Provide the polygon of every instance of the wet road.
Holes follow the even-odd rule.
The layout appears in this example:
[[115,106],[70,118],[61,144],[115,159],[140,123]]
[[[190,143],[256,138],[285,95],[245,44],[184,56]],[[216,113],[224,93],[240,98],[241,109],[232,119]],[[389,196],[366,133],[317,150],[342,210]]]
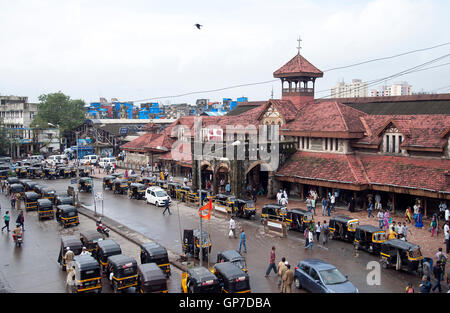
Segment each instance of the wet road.
[[[283,255],[291,265],[296,266],[300,260],[307,258],[319,258],[333,264],[343,273],[348,276],[349,280],[362,292],[403,292],[407,282],[411,282],[417,287],[419,281],[418,277],[401,272],[381,269],[380,285],[367,285],[367,277],[370,271],[366,267],[369,262],[379,260],[376,256],[363,252],[355,256],[352,244],[331,240],[326,248],[316,244],[313,250],[305,250],[303,234],[290,231],[287,238],[281,238],[264,233],[264,227],[257,221],[252,221],[237,219],[238,225],[243,226],[247,236],[247,245],[248,253],[244,254],[248,265],[252,292],[277,292],[276,277],[273,273],[267,278],[263,276],[268,265],[270,250],[272,246],[276,246],[277,264]],[[162,216],[163,208],[158,208],[152,205],[148,205],[142,200],[131,200],[125,195],[114,195],[112,191],[106,190],[104,194],[104,215],[109,217],[146,236],[160,243],[175,253],[181,253],[181,239],[183,229],[198,228],[199,220],[196,209],[174,202],[171,207],[172,215]],[[227,238],[228,228],[228,221],[223,217],[212,217],[209,222],[205,221],[203,225],[204,229],[210,232],[213,245],[210,262],[214,263],[217,252],[229,249],[238,249],[239,239],[231,239]],[[70,180],[56,180],[43,182],[59,191],[66,191]],[[90,209],[94,210],[92,194],[80,193],[80,201]],[[95,180],[95,191],[102,191],[100,180]],[[101,213],[101,202],[97,201],[97,212]]]
[[[0,292],[43,293],[66,293],[65,281],[67,273],[62,271],[57,260],[59,252],[61,235],[72,235],[79,236],[79,231],[96,229],[95,222],[80,214],[80,225],[65,229],[54,220],[38,220],[36,211],[24,212],[25,227],[24,236],[24,242],[22,247],[15,247],[11,233],[7,233],[6,228],[0,235]],[[110,238],[115,240],[121,247],[123,253],[132,257],[139,261],[140,250],[137,245],[116,233],[110,232]],[[172,275],[168,282],[169,292],[179,292],[181,271],[172,266]],[[2,216],[10,207],[9,201],[1,194],[0,201],[2,209]],[[113,291],[105,277],[102,281],[103,286],[102,293],[109,293]],[[11,212],[10,231],[14,228],[17,211]],[[124,292],[135,292],[134,288],[130,288]]]

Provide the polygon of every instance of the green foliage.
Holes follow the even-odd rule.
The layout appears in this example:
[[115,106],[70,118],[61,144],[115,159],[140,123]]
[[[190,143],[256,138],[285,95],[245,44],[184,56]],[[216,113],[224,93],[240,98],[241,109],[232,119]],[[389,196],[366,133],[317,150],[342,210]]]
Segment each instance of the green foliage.
[[4,126],[3,123],[3,121],[0,117],[0,155],[6,155],[10,143],[9,142],[7,136],[7,131]]
[[83,123],[85,119],[85,113],[84,108],[85,102],[82,100],[73,100],[68,96],[60,92],[55,93],[44,94],[39,97],[38,112],[32,123],[32,127],[49,128],[48,122],[54,125],[59,125],[61,134],[61,136],[67,136],[69,132]]

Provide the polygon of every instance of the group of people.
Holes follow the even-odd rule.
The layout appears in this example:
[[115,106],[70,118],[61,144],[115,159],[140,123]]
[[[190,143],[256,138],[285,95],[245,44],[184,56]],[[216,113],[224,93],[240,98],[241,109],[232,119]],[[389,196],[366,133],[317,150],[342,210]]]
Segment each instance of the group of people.
[[294,272],[291,266],[288,262],[285,257],[282,257],[280,262],[275,266],[276,255],[275,253],[276,249],[273,245],[270,254],[270,258],[269,265],[266,271],[265,277],[269,276],[272,270],[278,277],[278,287],[281,293],[292,293],[292,284],[294,280]]
[[[244,248],[244,253],[247,253],[246,240],[246,235],[244,230],[241,226],[240,228],[241,230],[240,239],[238,252],[241,253],[242,248]],[[236,238],[236,221],[235,221],[233,216],[230,217],[229,226],[229,230],[228,237],[231,238],[231,237]]]
[[[22,209],[21,211],[21,206],[20,195],[12,193],[10,199],[11,209],[4,212],[3,219],[4,225],[1,229],[2,233],[5,228],[8,234],[11,231],[9,226],[11,217],[10,211],[17,210],[18,214],[16,220],[16,226],[13,230],[13,238],[15,241],[17,237],[21,237],[24,230],[24,214]],[[8,183],[4,180],[0,181],[1,188],[0,189],[7,197],[7,193],[5,193],[5,190],[8,190]],[[0,206],[0,215],[2,210],[1,205]]]

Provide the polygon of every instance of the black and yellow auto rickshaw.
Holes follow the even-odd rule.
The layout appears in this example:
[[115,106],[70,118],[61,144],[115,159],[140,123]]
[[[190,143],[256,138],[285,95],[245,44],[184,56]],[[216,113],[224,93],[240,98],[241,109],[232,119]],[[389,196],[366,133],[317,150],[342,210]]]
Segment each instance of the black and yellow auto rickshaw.
[[150,263],[156,263],[165,274],[166,276],[170,276],[171,270],[167,250],[163,247],[157,243],[153,242],[149,242],[141,244],[140,258],[141,264]]
[[45,167],[47,168],[43,168],[43,177],[47,179],[56,179],[57,175],[56,174],[56,170],[55,168]]
[[167,192],[170,196],[172,198],[177,198],[177,191],[182,185],[179,183],[173,182],[169,182],[167,185]]
[[42,194],[41,198],[45,199],[49,199],[53,204],[55,203],[56,193],[56,191],[55,190],[48,187],[42,189]]
[[17,184],[21,182],[20,181],[18,177],[8,177],[7,180],[7,182],[9,186],[13,184]]
[[193,256],[194,258],[199,259],[200,249],[202,247],[203,260],[207,260],[212,248],[211,240],[209,235],[207,232],[203,231],[200,241],[200,229],[188,230],[184,229],[183,246],[183,252],[187,255]]
[[42,198],[43,196],[43,190],[48,187],[43,185],[37,184],[36,183],[33,187],[33,191],[37,193],[39,198]]
[[381,249],[381,245],[386,239],[386,231],[372,225],[358,225],[356,228],[354,243],[355,249],[361,249],[373,254],[379,255]]
[[156,183],[156,177],[143,177],[142,180],[142,182],[147,188],[155,185]]
[[288,210],[285,221],[287,226],[289,230],[294,230],[302,232],[312,224],[314,225],[314,218],[313,213],[306,210],[300,209],[291,209],[293,210]]
[[124,178],[124,173],[112,173],[111,176],[114,176],[116,178]]
[[113,182],[116,178],[115,177],[111,175],[106,175],[108,176],[103,177],[103,185],[102,185],[104,190],[108,189],[111,190],[112,188]]
[[182,272],[181,281],[181,291],[184,293],[221,293],[221,286],[218,279],[211,271],[206,268],[202,266],[199,266],[188,269],[187,272]]
[[42,178],[43,176],[43,171],[41,167],[37,167],[36,166],[32,167],[29,167],[27,172],[27,176],[30,178],[36,179],[37,178]]
[[[72,168],[67,166],[66,166],[61,169],[63,169],[62,174],[62,176],[60,177],[68,178],[72,177]],[[75,171],[75,175],[76,177],[76,173]]]
[[113,182],[112,189],[115,195],[116,193],[120,194],[126,194],[128,189],[128,184],[126,179],[122,178],[116,178]]
[[15,168],[16,176],[19,178],[26,178],[27,176],[28,170],[28,166],[19,166],[21,167],[17,167]]
[[353,243],[355,238],[356,227],[359,225],[359,220],[343,215],[337,216],[331,218],[329,222],[329,227],[332,240],[333,239],[337,239]]
[[26,211],[37,210],[37,206],[38,204],[37,199],[38,201],[38,195],[34,192],[30,191],[32,192],[25,192],[24,196],[25,208]]
[[104,240],[104,239],[103,235],[95,230],[86,230],[80,232],[80,239],[84,247],[96,258],[96,251],[97,243],[102,240]]
[[234,250],[224,250],[226,251],[222,251],[217,254],[217,263],[228,262],[229,262],[236,266],[240,269],[246,272],[248,271],[246,261],[245,259],[238,251]]
[[92,192],[93,182],[92,183],[92,178],[88,177],[80,177],[78,183],[78,191]]
[[423,260],[424,258],[418,245],[398,239],[391,239],[387,240],[381,244],[381,249],[380,253],[381,259],[380,261],[384,269],[385,268],[394,268],[397,270],[401,270],[406,271],[410,273],[415,273],[420,276],[423,272]]
[[70,173],[69,177],[76,177],[77,175],[77,171],[76,167],[72,166],[69,167]]
[[23,199],[24,197],[25,190],[23,185],[19,183],[14,184],[10,185],[9,192],[10,190],[10,194],[15,193],[17,196],[18,194],[17,201],[18,201]]
[[176,199],[183,202],[187,202],[188,197],[190,194],[191,196],[193,192],[191,187],[187,186],[180,185],[176,190]]
[[74,205],[73,200],[73,198],[67,195],[57,195],[55,198],[55,206],[62,205]]
[[167,184],[168,182],[164,180],[157,179],[156,182],[156,186],[158,186],[163,189],[166,190],[167,190]]
[[275,204],[266,204],[262,207],[261,216],[261,223],[264,223],[264,221],[269,220],[277,220],[282,221],[285,217],[286,219],[287,212],[287,208],[281,205]]
[[128,185],[132,184],[133,183],[142,183],[143,181],[142,177],[140,175],[136,174],[133,174],[128,176]]
[[108,259],[110,256],[117,255],[121,254],[122,252],[120,245],[112,239],[109,239],[105,240],[97,241],[96,248],[94,253],[101,267],[103,273],[105,273],[107,269],[108,263]]
[[65,255],[67,251],[68,246],[72,252],[73,251],[74,255],[79,255],[82,251],[82,244],[79,238],[75,236],[71,235],[67,236],[62,236],[61,238],[61,242],[58,260],[58,262],[61,266],[61,268],[64,272],[66,269],[66,262]]
[[101,275],[100,266],[96,260],[91,255],[86,254],[82,255],[78,255],[74,257],[75,277],[75,292],[77,293],[92,292],[101,293],[102,289],[102,279]]
[[2,180],[6,180],[9,176],[9,170],[7,169],[0,169],[0,179]]
[[66,178],[65,175],[65,167],[63,166],[57,166],[55,170],[56,172],[56,177],[59,178]]
[[23,185],[25,188],[25,184],[31,182],[33,182],[29,179],[19,179],[19,183]]
[[132,183],[129,185],[128,194],[129,198],[132,199],[132,198],[136,199],[141,200],[145,198],[145,194],[146,188],[144,184],[140,183]]
[[37,185],[37,182],[34,182],[33,181],[25,183],[24,188],[26,192],[29,192],[34,191],[34,186]]
[[131,257],[121,254],[116,255],[108,256],[107,277],[109,280],[111,272],[112,274],[110,282],[113,289],[114,293],[124,290],[128,288],[137,286],[137,263],[135,259]]
[[236,217],[246,218],[250,218],[255,217],[256,213],[256,208],[255,203],[253,200],[249,199],[244,199],[236,198],[232,207],[232,214],[235,214]]
[[214,207],[217,211],[229,213],[233,212],[234,206],[235,201],[236,197],[232,195],[218,194],[215,197]]
[[37,202],[38,219],[39,221],[45,218],[48,218],[53,219],[55,215],[54,209],[53,208],[53,204],[51,200],[47,199],[38,199]]
[[137,280],[137,284],[136,291],[140,293],[167,293],[168,291],[167,282],[166,277],[159,266],[155,263],[146,263],[138,265],[137,272],[138,273]]
[[89,167],[85,166],[80,166],[79,169],[79,177],[89,177],[90,175],[90,171]]
[[60,205],[56,206],[56,218],[59,223],[65,228],[72,225],[79,225],[79,218],[77,208],[72,205],[62,204],[64,205]]
[[251,291],[249,280],[249,275],[241,269],[240,269],[230,262],[224,262],[220,263],[216,263],[211,271],[218,279],[223,293],[250,293]]

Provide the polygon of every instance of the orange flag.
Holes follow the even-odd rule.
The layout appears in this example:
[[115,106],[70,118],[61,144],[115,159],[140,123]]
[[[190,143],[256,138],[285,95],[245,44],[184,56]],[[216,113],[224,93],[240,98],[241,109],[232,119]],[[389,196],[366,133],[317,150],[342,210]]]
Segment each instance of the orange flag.
[[[201,208],[199,208],[199,215],[201,218],[209,220],[211,215],[212,206],[212,202],[211,198],[210,198],[208,203],[204,206]],[[203,212],[206,210],[208,210],[207,212]]]

